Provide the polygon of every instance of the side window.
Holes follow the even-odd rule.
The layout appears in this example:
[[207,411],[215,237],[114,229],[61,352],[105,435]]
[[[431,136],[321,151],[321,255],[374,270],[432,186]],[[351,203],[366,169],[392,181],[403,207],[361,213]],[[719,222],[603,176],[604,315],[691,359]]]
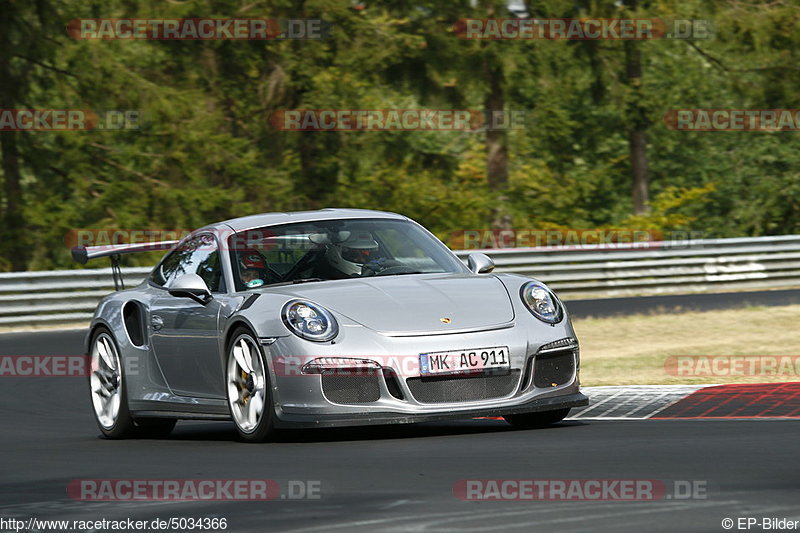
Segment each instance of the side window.
[[176,249],[168,254],[157,266],[151,274],[150,279],[154,284],[161,286],[167,286],[169,282],[171,282],[183,256],[183,249]]
[[151,281],[157,285],[167,287],[177,278],[188,273],[196,273],[204,280],[212,292],[221,292],[225,290],[219,251],[213,236],[204,234],[186,241],[173,251],[160,263],[151,276]]
[[205,281],[211,292],[225,292],[224,281],[220,260],[220,253],[214,242],[214,250],[207,254],[198,264],[196,273]]

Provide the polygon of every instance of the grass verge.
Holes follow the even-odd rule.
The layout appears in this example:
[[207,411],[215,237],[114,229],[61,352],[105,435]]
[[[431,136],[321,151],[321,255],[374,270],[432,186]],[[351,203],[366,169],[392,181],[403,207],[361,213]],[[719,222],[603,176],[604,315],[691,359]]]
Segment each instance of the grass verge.
[[788,373],[785,368],[779,375],[720,375],[719,371],[712,375],[694,377],[671,375],[664,366],[670,356],[800,356],[800,305],[779,307],[751,307],[742,309],[651,315],[635,315],[623,317],[574,319],[574,326],[581,344],[581,382],[583,386],[651,384],[748,383],[800,381],[800,367]]

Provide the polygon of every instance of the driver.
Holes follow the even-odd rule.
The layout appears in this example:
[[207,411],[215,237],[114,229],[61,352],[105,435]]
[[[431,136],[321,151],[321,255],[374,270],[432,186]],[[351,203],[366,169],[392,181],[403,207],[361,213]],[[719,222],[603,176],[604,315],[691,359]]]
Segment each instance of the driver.
[[244,283],[246,287],[251,288],[262,286],[264,284],[264,280],[260,276],[258,270],[254,269],[247,269],[241,272],[241,278]]
[[327,245],[326,258],[330,266],[345,277],[350,277],[361,276],[363,266],[367,263],[378,260],[378,251],[379,245],[373,237],[370,232],[366,231],[352,233],[344,242]]
[[266,270],[266,264],[262,255],[257,251],[253,249],[244,249],[238,253],[239,263],[240,278],[247,288],[255,288],[264,285],[267,279]]

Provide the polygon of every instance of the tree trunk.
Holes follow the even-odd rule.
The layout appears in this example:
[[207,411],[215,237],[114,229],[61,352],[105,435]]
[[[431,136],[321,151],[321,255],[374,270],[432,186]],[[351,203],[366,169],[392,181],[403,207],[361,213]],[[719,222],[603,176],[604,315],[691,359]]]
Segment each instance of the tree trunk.
[[502,83],[502,73],[500,67],[487,68],[489,91],[485,100],[486,116],[488,122],[486,132],[487,174],[488,184],[492,190],[499,191],[507,187],[508,183],[508,161],[507,132],[504,128],[493,129],[491,124],[492,118],[503,113],[505,101]]
[[502,116],[505,106],[505,96],[503,86],[503,72],[499,59],[487,53],[484,66],[488,90],[485,100],[487,176],[487,180],[490,190],[494,192],[496,204],[492,210],[491,221],[492,230],[511,229],[511,217],[506,206],[507,198],[504,193],[508,185],[508,145],[507,132],[504,124],[497,128],[492,127],[493,117]]
[[[627,85],[631,88],[631,95],[628,104],[628,119],[629,129],[628,133],[632,180],[632,197],[634,214],[639,215],[647,213],[649,209],[649,196],[648,169],[646,153],[646,135],[647,123],[646,112],[642,104],[641,86],[642,82],[642,61],[640,45],[637,41],[629,40],[624,43]],[[635,3],[631,7],[635,9]]]
[[[19,153],[17,143],[19,133],[11,131],[0,133],[0,154],[3,177],[4,208],[2,214],[2,226],[0,233],[2,237],[1,250],[8,260],[8,265],[14,271],[25,270],[27,263],[27,248],[25,244],[25,234],[21,180],[19,165]],[[15,23],[11,9],[5,5],[0,11],[0,109],[14,109],[18,102],[17,98],[20,82],[12,74],[10,62],[14,47],[8,36],[11,25]]]
[[20,172],[19,167],[19,156],[16,142],[18,132],[4,132],[0,139],[2,150],[3,191],[4,192],[5,206],[2,217],[3,253],[7,256],[11,269],[15,271],[25,270],[27,265],[27,248],[25,244],[25,236],[24,218],[22,209],[23,203]]
[[639,215],[649,212],[649,195],[648,174],[646,154],[646,137],[644,128],[638,127],[629,132],[629,138],[630,154],[632,174],[632,195],[634,210],[634,214]]

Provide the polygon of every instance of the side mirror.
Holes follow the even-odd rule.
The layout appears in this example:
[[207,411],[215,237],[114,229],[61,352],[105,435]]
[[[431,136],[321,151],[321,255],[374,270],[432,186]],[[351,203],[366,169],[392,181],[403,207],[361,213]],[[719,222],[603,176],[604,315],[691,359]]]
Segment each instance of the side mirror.
[[211,293],[203,279],[198,274],[186,274],[173,281],[168,290],[169,294],[176,297],[188,297],[203,305],[207,304],[212,298]]
[[473,273],[480,274],[491,272],[495,267],[494,261],[488,256],[482,253],[471,253],[468,257],[468,267]]

